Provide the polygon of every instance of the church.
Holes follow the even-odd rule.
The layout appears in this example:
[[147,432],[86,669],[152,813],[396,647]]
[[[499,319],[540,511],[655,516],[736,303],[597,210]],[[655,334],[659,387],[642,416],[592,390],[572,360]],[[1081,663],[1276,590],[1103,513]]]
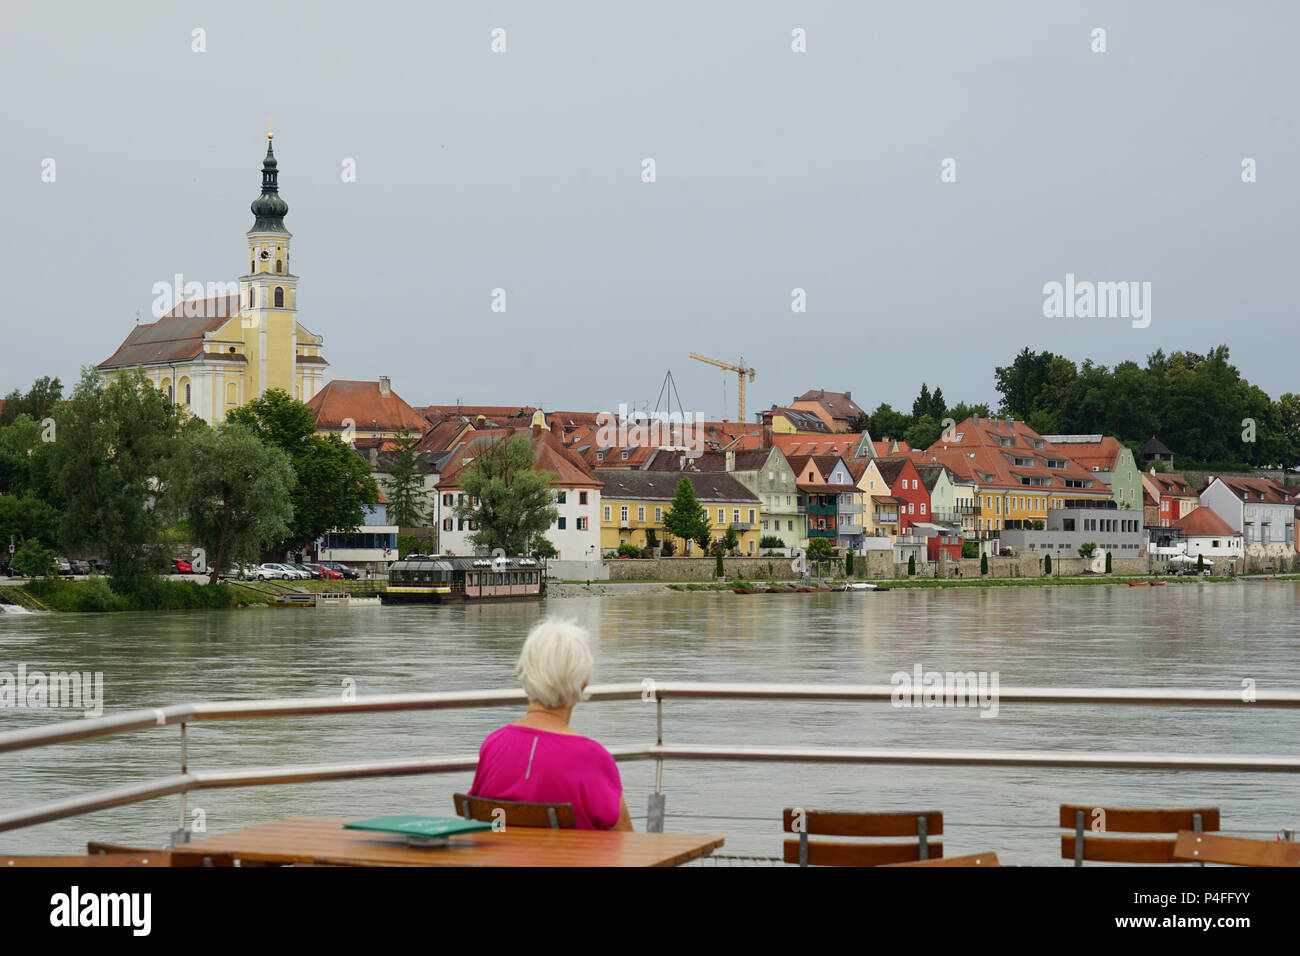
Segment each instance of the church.
[[305,403],[322,390],[327,363],[322,355],[322,337],[307,330],[298,320],[297,277],[291,271],[290,234],[283,223],[289,207],[279,194],[277,161],[273,152],[273,134],[268,133],[268,146],[262,169],[261,194],[250,204],[255,220],[247,234],[249,271],[235,283],[228,283],[228,294],[180,303],[152,323],[139,323],[111,357],[96,366],[106,380],[141,366],[156,387],[211,425],[224,421],[227,412],[273,389],[280,389]]

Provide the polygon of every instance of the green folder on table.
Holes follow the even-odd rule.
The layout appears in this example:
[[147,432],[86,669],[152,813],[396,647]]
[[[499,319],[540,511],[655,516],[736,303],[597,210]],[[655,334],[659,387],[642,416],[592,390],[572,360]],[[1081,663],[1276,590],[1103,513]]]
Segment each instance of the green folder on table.
[[408,843],[418,846],[446,846],[453,836],[493,829],[490,822],[467,820],[460,818],[449,818],[402,815],[376,818],[344,824],[344,828],[396,834],[406,837]]

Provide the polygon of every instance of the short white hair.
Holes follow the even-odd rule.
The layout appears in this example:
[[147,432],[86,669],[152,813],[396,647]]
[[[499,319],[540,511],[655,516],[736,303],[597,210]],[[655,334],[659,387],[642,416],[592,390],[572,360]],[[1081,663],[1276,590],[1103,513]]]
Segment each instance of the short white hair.
[[547,618],[533,627],[526,638],[516,668],[516,672],[530,701],[536,701],[549,709],[572,706],[582,699],[584,686],[590,681],[594,668],[594,657],[590,648],[588,632],[573,621]]

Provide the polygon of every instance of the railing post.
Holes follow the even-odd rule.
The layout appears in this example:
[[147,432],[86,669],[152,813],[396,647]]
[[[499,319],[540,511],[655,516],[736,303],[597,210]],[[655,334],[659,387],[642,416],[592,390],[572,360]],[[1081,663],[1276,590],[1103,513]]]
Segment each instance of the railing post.
[[[662,777],[663,761],[662,756],[656,756],[655,792],[650,795],[647,813],[647,832],[663,832],[666,798],[662,791]],[[656,694],[656,726],[657,730],[656,739],[657,745],[662,746],[663,742],[663,699]]]
[[[171,847],[190,842],[191,832],[188,826],[187,814],[187,805],[188,791],[181,791],[180,798],[179,828],[171,834],[170,843]],[[183,720],[180,725],[181,762],[180,769],[181,775],[188,774],[187,731],[187,724]]]

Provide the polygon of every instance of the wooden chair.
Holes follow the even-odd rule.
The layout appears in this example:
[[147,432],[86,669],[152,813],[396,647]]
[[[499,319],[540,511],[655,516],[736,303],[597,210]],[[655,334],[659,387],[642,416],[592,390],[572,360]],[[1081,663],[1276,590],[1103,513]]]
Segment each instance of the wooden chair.
[[[801,865],[848,866],[873,866],[914,861],[924,861],[942,857],[942,843],[929,840],[943,832],[942,812],[852,813],[817,811],[797,811],[787,807],[783,812],[783,831],[798,834],[798,840],[784,840],[784,861]],[[897,843],[826,841],[810,841],[810,835],[869,837],[916,837],[915,841]]]
[[[1104,834],[1117,833],[1154,834],[1175,834],[1182,830],[1192,830],[1198,833],[1219,830],[1221,813],[1218,808],[1139,809],[1129,808],[1101,808],[1082,805],[1061,805],[1058,825],[1075,831],[1061,836],[1061,855],[1063,859],[1073,859],[1075,866],[1082,866],[1084,860],[1148,864],[1182,862],[1174,858],[1175,839],[1171,838],[1116,838]],[[1096,831],[1089,829],[1095,820],[1103,824],[1103,829]]]
[[1173,853],[1176,861],[1228,864],[1242,866],[1266,866],[1283,867],[1300,866],[1300,842],[1242,838],[1185,830],[1178,832]]
[[95,854],[87,856],[18,856],[0,855],[0,868],[11,867],[138,867],[146,866],[161,867],[171,866],[170,854],[165,850],[142,855],[133,853],[109,854]]
[[888,867],[999,867],[1000,865],[997,854],[989,852],[980,854],[897,863],[883,864]]
[[494,822],[499,819],[493,812],[499,809],[505,811],[505,826],[532,827],[558,829],[573,829],[576,825],[572,803],[535,803],[486,798],[458,793],[453,795],[454,803],[457,814],[467,820]]

